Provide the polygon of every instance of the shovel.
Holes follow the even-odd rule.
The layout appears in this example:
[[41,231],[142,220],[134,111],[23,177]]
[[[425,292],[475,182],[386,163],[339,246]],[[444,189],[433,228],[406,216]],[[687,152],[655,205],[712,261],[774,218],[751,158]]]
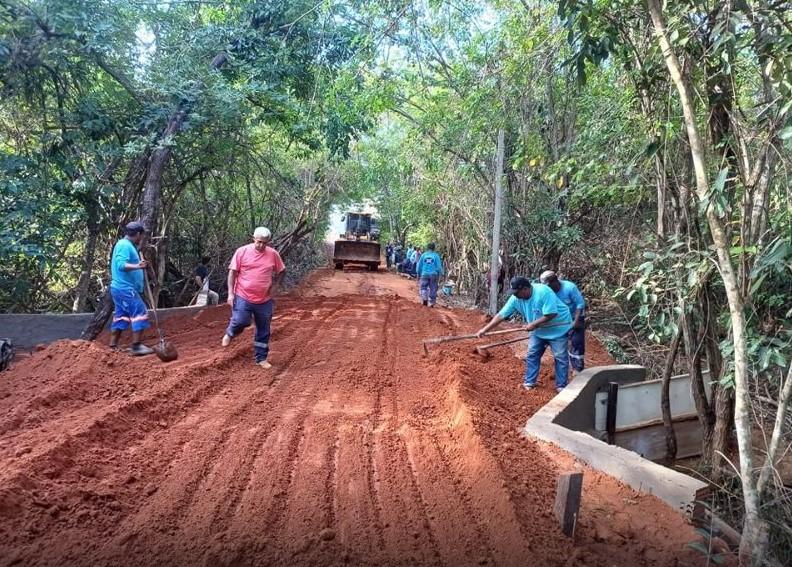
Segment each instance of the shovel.
[[156,305],[147,277],[146,271],[144,269],[144,283],[148,298],[151,305],[155,321],[155,325],[159,335],[159,344],[153,348],[154,353],[161,361],[166,362],[175,361],[178,357],[178,353],[175,346],[172,343],[165,341],[163,333],[158,321]]

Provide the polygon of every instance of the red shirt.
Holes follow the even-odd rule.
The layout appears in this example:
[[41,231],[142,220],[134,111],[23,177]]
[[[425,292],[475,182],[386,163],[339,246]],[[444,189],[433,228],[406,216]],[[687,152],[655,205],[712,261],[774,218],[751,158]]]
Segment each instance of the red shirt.
[[255,249],[255,245],[252,243],[241,247],[236,250],[230,262],[229,269],[238,272],[233,293],[252,303],[259,304],[264,303],[270,299],[269,294],[273,279],[273,275],[285,271],[285,266],[278,252],[274,249],[268,246],[263,252],[259,252]]

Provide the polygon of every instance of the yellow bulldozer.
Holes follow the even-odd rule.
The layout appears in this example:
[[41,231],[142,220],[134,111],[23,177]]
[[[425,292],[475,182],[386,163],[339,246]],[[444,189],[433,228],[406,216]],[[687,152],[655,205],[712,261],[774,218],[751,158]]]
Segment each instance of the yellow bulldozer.
[[333,259],[335,269],[342,269],[346,265],[364,265],[371,271],[377,271],[380,264],[381,247],[378,240],[380,232],[376,221],[370,213],[347,212],[343,219],[345,223],[345,232],[335,241]]

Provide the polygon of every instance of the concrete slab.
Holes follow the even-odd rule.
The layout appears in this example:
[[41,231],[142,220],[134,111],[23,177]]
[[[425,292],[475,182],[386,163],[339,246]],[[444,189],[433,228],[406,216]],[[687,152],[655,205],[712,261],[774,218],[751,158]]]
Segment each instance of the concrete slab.
[[[92,313],[81,313],[79,314],[0,314],[0,338],[10,338],[16,349],[31,349],[40,344],[45,344],[64,339],[78,339],[81,333],[92,317]],[[158,309],[157,313],[161,321],[178,314],[195,313],[207,307],[204,306],[193,306],[162,309]],[[149,317],[153,321],[152,311],[149,309]]]
[[595,392],[609,382],[630,383],[641,379],[645,374],[644,367],[629,365],[615,365],[588,369],[581,373],[558,395],[527,421],[523,431],[526,435],[552,443],[574,455],[594,468],[613,476],[640,492],[652,494],[687,515],[693,511],[694,502],[703,498],[707,491],[707,485],[698,480],[645,459],[636,453],[601,441],[583,431],[594,431],[594,406],[592,402]]

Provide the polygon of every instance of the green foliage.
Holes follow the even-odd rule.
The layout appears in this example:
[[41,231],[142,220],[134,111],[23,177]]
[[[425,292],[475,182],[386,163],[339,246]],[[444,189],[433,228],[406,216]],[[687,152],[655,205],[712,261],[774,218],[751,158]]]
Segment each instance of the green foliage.
[[[353,5],[333,3],[248,1],[222,4],[58,1],[40,0],[26,3],[6,3],[0,11],[0,288],[14,292],[0,295],[0,309],[70,308],[69,292],[84,294],[85,290],[65,290],[57,282],[75,282],[87,263],[89,279],[79,285],[92,285],[91,268],[105,276],[106,256],[121,224],[138,216],[148,155],[154,148],[172,148],[172,166],[166,171],[159,222],[169,234],[172,265],[165,276],[189,273],[201,246],[185,243],[191,239],[220,243],[245,242],[252,223],[269,223],[287,246],[321,229],[330,203],[341,191],[337,183],[337,162],[347,156],[353,140],[374,124],[367,84],[358,69],[374,53]],[[173,136],[160,135],[177,107],[188,109],[182,128]],[[84,246],[68,247],[72,240],[84,241],[89,233],[96,234],[96,254]],[[228,61],[216,70],[211,62],[221,55]]]

